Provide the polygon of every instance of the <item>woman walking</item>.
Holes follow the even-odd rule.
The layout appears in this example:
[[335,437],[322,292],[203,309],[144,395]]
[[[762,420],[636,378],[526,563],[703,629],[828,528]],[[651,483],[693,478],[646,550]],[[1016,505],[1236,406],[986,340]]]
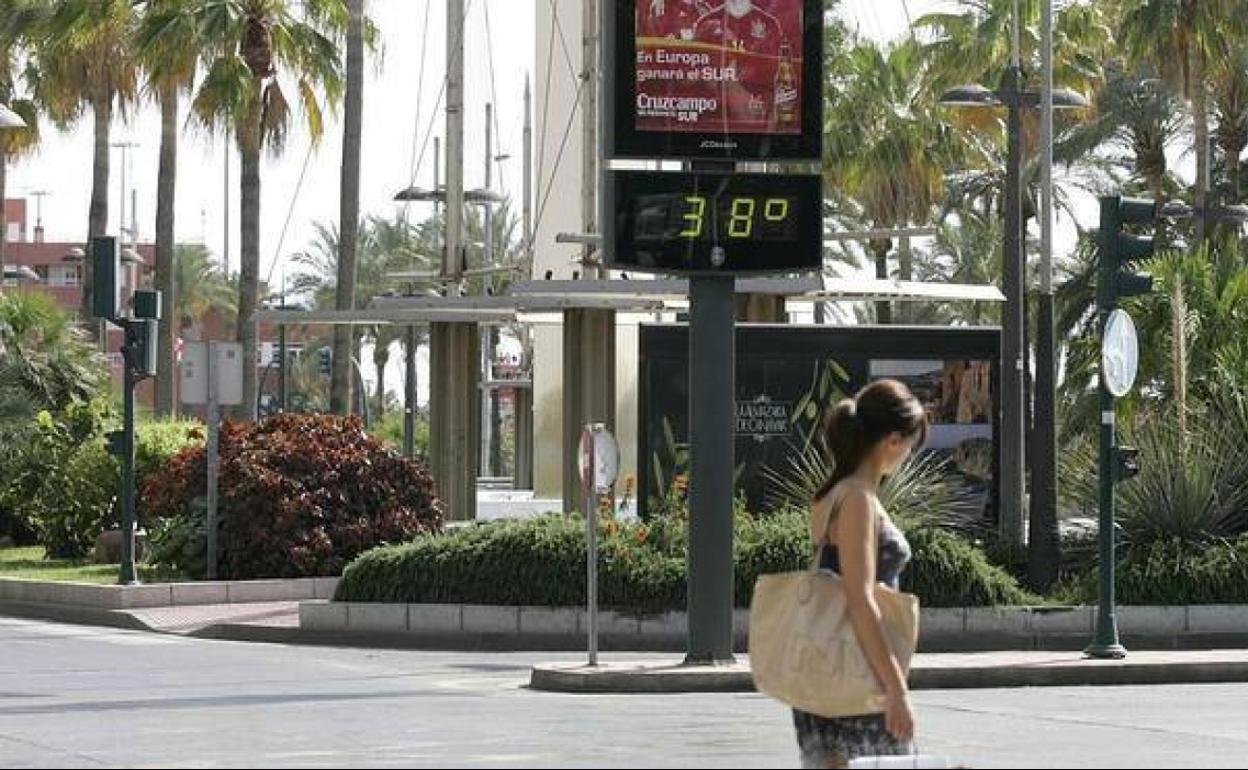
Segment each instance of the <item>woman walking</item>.
[[923,407],[903,384],[888,379],[878,380],[836,406],[825,427],[825,440],[835,462],[835,471],[815,495],[810,512],[810,530],[821,568],[838,572],[843,586],[849,618],[860,646],[884,694],[884,712],[832,718],[823,717],[794,709],[794,720],[804,768],[846,767],[857,756],[912,753],[915,722],[903,669],[888,646],[875,593],[877,581],[897,589],[899,577],[911,555],[909,544],[885,511],[879,499],[880,484],[926,439],[927,423]]

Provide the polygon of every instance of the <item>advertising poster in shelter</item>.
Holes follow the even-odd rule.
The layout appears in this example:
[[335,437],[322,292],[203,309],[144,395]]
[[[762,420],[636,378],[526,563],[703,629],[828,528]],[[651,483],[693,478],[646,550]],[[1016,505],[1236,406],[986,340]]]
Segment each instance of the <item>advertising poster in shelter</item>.
[[[736,408],[734,488],[752,512],[767,512],[789,503],[806,504],[807,499],[793,499],[793,491],[828,460],[815,440],[833,406],[873,380],[887,378],[903,381],[924,406],[930,426],[926,443],[917,454],[937,466],[967,511],[990,522],[995,518],[997,446],[997,366],[1000,336],[997,328],[910,328],[902,335],[886,327],[843,328],[745,325],[738,329],[736,380],[733,384]],[[639,512],[644,518],[686,494],[689,473],[688,392],[688,328],[682,325],[641,326],[640,418],[637,462]]]

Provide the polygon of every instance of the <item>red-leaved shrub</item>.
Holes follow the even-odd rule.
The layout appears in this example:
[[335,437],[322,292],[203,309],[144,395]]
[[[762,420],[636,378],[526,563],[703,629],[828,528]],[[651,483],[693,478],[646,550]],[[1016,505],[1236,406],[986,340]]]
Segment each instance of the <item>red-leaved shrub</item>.
[[[327,415],[282,414],[257,423],[225,423],[220,434],[219,533],[219,575],[224,579],[339,575],[346,564],[362,552],[384,543],[396,543],[442,528],[442,505],[436,496],[433,477],[422,463],[405,458],[366,434],[359,418]],[[142,492],[145,510],[158,517],[202,517],[203,504],[192,504],[205,495],[206,448],[194,447],[177,454],[162,471],[147,477]]]

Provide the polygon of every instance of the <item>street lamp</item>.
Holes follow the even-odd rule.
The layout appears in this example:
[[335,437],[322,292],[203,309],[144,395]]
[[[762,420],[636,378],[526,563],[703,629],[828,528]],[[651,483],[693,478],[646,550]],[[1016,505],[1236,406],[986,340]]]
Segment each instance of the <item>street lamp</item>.
[[[392,200],[400,202],[445,202],[446,198],[445,188],[434,191],[418,186],[411,186],[395,194]],[[503,202],[506,198],[498,193],[485,188],[478,188],[464,191],[464,202],[475,204],[494,204]]]
[[25,120],[18,114],[4,104],[0,104],[0,129],[19,129],[27,127]]
[[[1023,90],[1021,68],[1016,49],[999,89],[992,90],[978,84],[962,85],[945,92],[938,102],[946,106],[1007,109],[1007,159],[1005,189],[1005,231],[1003,255],[1003,292],[1006,298],[1003,321],[1001,396],[1002,421],[1000,458],[1001,472],[1001,493],[999,519],[1002,534],[1012,543],[1022,542],[1024,482],[1025,402],[1023,387],[1024,353],[1024,280],[1025,270],[1022,207],[1021,154],[1022,136],[1021,109],[1041,106],[1041,92]],[[1038,558],[1056,563],[1056,501],[1053,495],[1033,495],[1031,525],[1033,550],[1042,543],[1046,553],[1035,552]],[[1037,361],[1038,374],[1036,413],[1037,423],[1049,430],[1055,427],[1054,349],[1051,344],[1038,346]],[[1088,107],[1088,100],[1073,90],[1063,88],[1052,91],[1054,108],[1075,109]],[[1047,292],[1041,296],[1040,324],[1053,324],[1053,295]],[[1033,490],[1055,490],[1055,480],[1046,484],[1043,471],[1033,474]]]

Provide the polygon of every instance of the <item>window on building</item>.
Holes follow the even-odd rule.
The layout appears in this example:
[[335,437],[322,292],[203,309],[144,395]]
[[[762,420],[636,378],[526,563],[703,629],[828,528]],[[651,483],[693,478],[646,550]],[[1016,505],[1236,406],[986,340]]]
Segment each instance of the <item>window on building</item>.
[[52,286],[69,287],[79,286],[81,282],[79,272],[81,268],[77,265],[51,265],[48,271],[48,285]]

